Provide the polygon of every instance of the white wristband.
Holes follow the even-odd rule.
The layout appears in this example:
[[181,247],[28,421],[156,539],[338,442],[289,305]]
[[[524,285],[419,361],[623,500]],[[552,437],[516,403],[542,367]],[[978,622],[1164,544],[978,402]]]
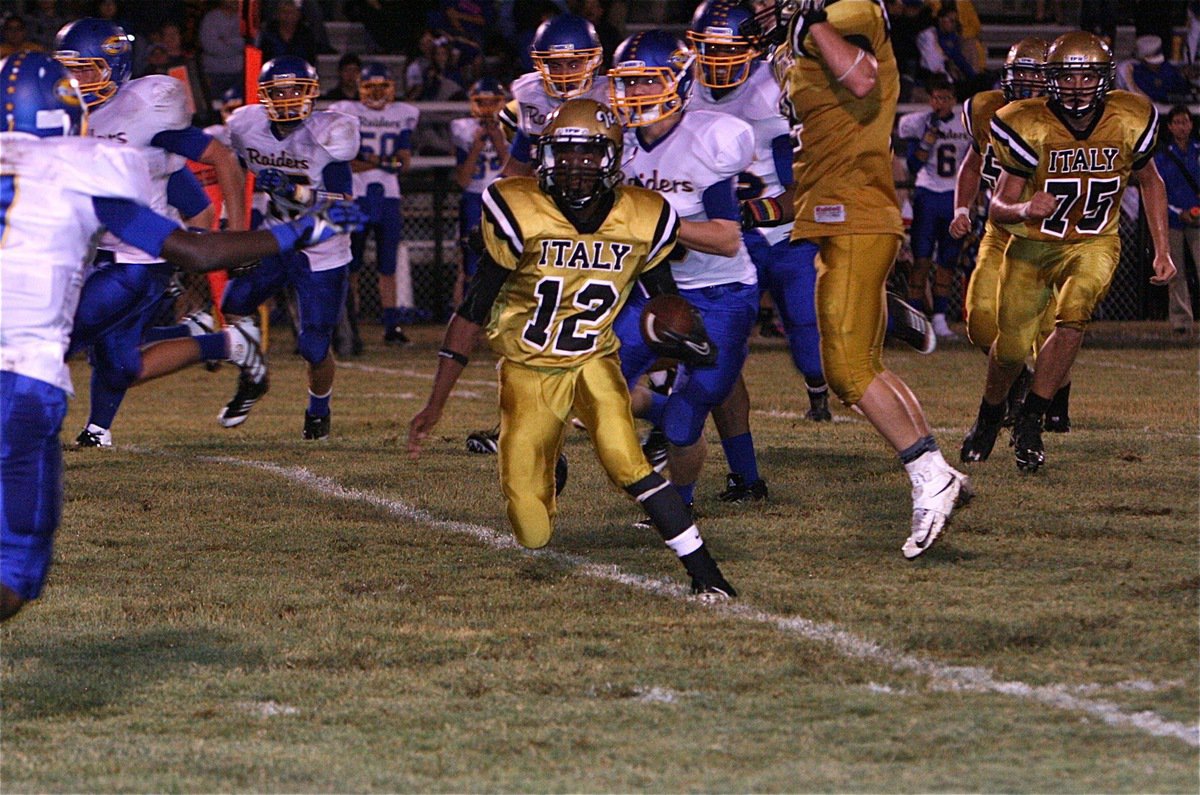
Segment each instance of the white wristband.
[[1028,203],[1023,203],[1018,214],[1020,219],[1024,220],[1028,219],[1029,215],[1029,208]]
[[954,215],[955,220],[959,217],[965,217],[969,218],[970,214],[969,208],[964,206],[956,208]]
[[855,69],[866,56],[866,52],[859,48],[858,54],[852,64],[842,75],[837,78],[837,82],[842,83]]

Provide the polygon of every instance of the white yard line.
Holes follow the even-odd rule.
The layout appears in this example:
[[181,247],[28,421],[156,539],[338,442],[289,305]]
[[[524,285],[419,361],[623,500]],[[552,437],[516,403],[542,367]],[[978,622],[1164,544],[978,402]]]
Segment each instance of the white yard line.
[[[901,672],[909,672],[930,678],[936,686],[957,690],[999,693],[1057,709],[1082,713],[1118,728],[1136,730],[1154,736],[1175,738],[1192,747],[1200,747],[1200,726],[1173,722],[1150,711],[1128,713],[1113,703],[1077,695],[1077,688],[1060,684],[1036,686],[1019,681],[996,679],[988,669],[968,666],[953,666],[890,649],[833,624],[818,622],[798,616],[782,616],[763,611],[743,602],[723,603],[696,603],[722,616],[775,627],[783,633],[830,646],[843,656],[879,664]],[[329,498],[369,504],[399,518],[468,536],[495,549],[510,550],[529,556],[548,559],[596,579],[613,582],[667,598],[688,599],[688,592],[679,582],[643,576],[623,570],[614,565],[598,564],[584,557],[546,549],[530,550],[520,547],[511,534],[486,526],[443,519],[400,501],[364,490],[346,488],[332,479],[314,474],[305,468],[223,456],[201,456],[201,460],[250,468],[274,474]]]

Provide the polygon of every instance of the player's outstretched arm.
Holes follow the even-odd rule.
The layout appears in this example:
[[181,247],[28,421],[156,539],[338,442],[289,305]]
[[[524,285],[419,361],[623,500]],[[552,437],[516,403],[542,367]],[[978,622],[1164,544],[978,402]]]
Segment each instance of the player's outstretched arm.
[[465,367],[482,331],[481,326],[456,313],[448,324],[438,356],[438,364],[430,394],[426,404],[409,422],[408,451],[413,460],[419,457],[422,444],[440,419],[449,396]]
[[1167,213],[1168,201],[1164,182],[1159,173],[1154,159],[1150,158],[1142,168],[1135,171],[1134,175],[1138,182],[1146,212],[1147,222],[1154,245],[1155,253],[1153,264],[1154,275],[1150,279],[1151,283],[1158,285],[1167,284],[1176,273],[1176,267],[1171,258],[1168,240],[1168,228]]
[[211,140],[201,155],[199,161],[214,167],[224,203],[228,220],[228,228],[232,231],[245,231],[248,227],[248,219],[246,211],[244,187],[245,175],[236,155],[233,151],[218,141]]
[[969,147],[957,174],[954,197],[955,213],[948,230],[953,238],[960,239],[966,236],[971,227],[970,211],[975,204],[979,189],[981,179],[982,157],[973,147]]

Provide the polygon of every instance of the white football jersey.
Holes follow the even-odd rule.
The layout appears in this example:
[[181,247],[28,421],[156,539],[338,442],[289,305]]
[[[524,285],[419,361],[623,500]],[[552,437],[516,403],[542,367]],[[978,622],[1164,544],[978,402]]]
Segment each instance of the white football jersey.
[[[490,138],[486,138],[483,146],[464,192],[482,194],[487,187],[499,177],[503,164],[504,153],[497,152]],[[456,148],[469,154],[473,147],[476,135],[480,127],[479,121],[473,117],[453,119],[450,126],[451,137]]]
[[[160,75],[152,75],[132,80],[122,85],[114,97],[88,114],[88,132],[90,136],[125,145],[143,148],[143,154],[150,170],[152,190],[140,199],[158,214],[179,221],[179,213],[167,202],[167,183],[171,174],[186,166],[186,158],[152,146],[150,141],[161,131],[186,129],[191,123],[186,101],[186,88],[180,80]],[[143,263],[160,261],[106,232],[98,247],[113,252],[117,262]]]
[[22,133],[0,133],[0,369],[37,379],[72,393],[69,370],[64,362],[86,267],[91,263],[102,226],[93,209],[92,197],[133,199],[141,203],[152,192],[151,176],[142,149],[116,145],[90,138],[68,137],[40,138]]
[[[285,172],[295,183],[306,185],[314,190],[325,190],[322,171],[329,163],[351,161],[359,149],[359,126],[357,118],[329,111],[314,112],[281,140],[274,136],[264,105],[252,104],[237,109],[228,119],[231,147],[244,162],[253,175],[270,167]],[[328,270],[345,265],[351,261],[350,234],[341,234],[305,250],[312,272]],[[266,193],[255,192],[253,207],[263,215],[267,227],[290,220],[291,214],[269,202]]]
[[[754,133],[754,159],[748,170],[739,176],[738,197],[740,201],[780,196],[785,190],[776,168],[772,143],[778,136],[789,136],[791,125],[780,109],[782,91],[766,62],[756,61],[751,64],[751,72],[747,80],[718,99],[714,98],[712,91],[697,81],[689,105],[689,110],[707,110],[732,115],[750,124]],[[773,245],[790,237],[793,224],[789,222],[783,225],[757,230]]]
[[[561,105],[563,101],[546,93],[540,72],[529,72],[512,81],[510,91],[517,105],[517,128],[529,138],[532,144],[540,136],[547,122],[549,115]],[[609,81],[606,76],[597,75],[590,89],[583,96],[610,106]]]
[[[961,112],[956,110],[948,120],[935,120],[941,136],[932,149],[928,159],[915,176],[915,186],[939,193],[952,192],[955,188],[958,168],[971,144],[971,137],[963,124]],[[897,126],[897,138],[921,140],[932,117],[932,111],[919,111],[901,116]]]
[[[339,112],[358,118],[360,126],[360,150],[386,159],[394,157],[399,152],[401,135],[406,131],[411,135],[418,123],[419,109],[414,105],[403,102],[392,102],[379,110],[371,109],[361,102],[348,100],[334,103],[329,107],[330,111]],[[366,196],[368,185],[377,184],[382,185],[385,198],[401,198],[398,173],[390,173],[381,169],[371,169],[353,173],[353,190],[356,197]]]
[[[641,146],[635,127],[627,131],[624,139],[623,170],[625,182],[661,193],[682,220],[701,222],[709,220],[703,204],[703,193],[711,186],[738,176],[749,168],[754,158],[754,132],[748,124],[728,114],[700,110],[686,112],[672,130],[649,147]],[[690,289],[735,282],[756,284],[756,272],[744,246],[739,241],[739,251],[732,258],[689,250],[683,260],[670,264],[678,287]]]

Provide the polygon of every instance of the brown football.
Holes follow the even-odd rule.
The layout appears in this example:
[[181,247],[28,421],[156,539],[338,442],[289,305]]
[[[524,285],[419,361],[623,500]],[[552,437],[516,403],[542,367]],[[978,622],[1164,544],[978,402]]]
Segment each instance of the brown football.
[[641,330],[644,338],[652,344],[666,341],[666,333],[671,332],[682,337],[690,336],[694,328],[694,309],[687,300],[677,295],[669,294],[660,294],[650,299],[644,307],[641,316]]

